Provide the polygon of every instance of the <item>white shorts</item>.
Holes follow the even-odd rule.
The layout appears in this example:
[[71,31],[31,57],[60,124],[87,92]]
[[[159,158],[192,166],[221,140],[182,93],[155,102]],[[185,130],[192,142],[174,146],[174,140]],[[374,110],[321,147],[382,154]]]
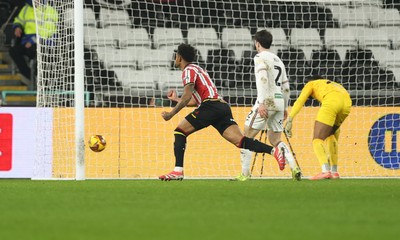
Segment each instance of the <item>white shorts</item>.
[[281,132],[283,131],[284,109],[284,102],[283,98],[277,98],[279,99],[274,99],[275,104],[275,108],[273,109],[268,110],[268,118],[261,118],[257,111],[258,107],[258,101],[252,108],[252,109],[246,118],[245,125],[253,129],[262,130],[271,130],[274,132]]

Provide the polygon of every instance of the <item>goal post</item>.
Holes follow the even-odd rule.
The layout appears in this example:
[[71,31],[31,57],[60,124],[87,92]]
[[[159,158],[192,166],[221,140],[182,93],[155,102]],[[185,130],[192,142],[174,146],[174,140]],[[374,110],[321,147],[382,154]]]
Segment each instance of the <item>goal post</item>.
[[[69,134],[75,141],[71,142],[65,138],[65,143],[69,153],[64,156],[70,158],[69,162],[75,162],[75,167],[70,166],[73,170],[68,176],[58,176],[61,178],[73,178],[77,180],[84,180],[85,178],[84,108],[86,102],[88,106],[87,94],[84,89],[84,59],[83,36],[83,0],[69,1],[58,1],[34,0],[33,5],[35,10],[35,14],[37,29],[37,40],[38,44],[37,55],[38,70],[37,87],[37,105],[38,109],[37,116],[37,132],[38,130],[37,153],[34,169],[34,178],[54,178],[53,153],[54,142],[40,133],[48,132],[49,125],[58,129],[66,135],[70,130]],[[62,109],[62,108],[74,108],[74,114],[61,114],[61,118],[69,118],[74,120],[67,129],[50,123],[57,123],[52,117],[48,118],[50,111],[44,108]],[[66,19],[63,14],[66,9],[73,9],[74,24],[73,28],[65,28],[65,21],[70,19]],[[48,144],[49,140],[53,146],[47,148],[42,146]],[[74,126],[72,132],[70,126]],[[74,152],[76,157],[72,158]],[[53,138],[53,132],[50,137]],[[45,157],[50,154],[51,156]]]
[[75,176],[76,180],[85,180],[85,144],[84,123],[85,125],[84,116],[85,101],[84,86],[84,39],[83,32],[84,34],[83,21],[84,18],[83,13],[83,0],[75,0],[74,3],[74,60],[75,66],[74,64],[75,73],[74,78],[75,106],[75,131],[76,165],[76,172]]
[[[152,179],[174,168],[173,131],[177,125],[194,108],[185,108],[171,120],[166,122],[161,117],[161,111],[169,111],[174,104],[166,98],[167,89],[175,89],[181,94],[183,89],[180,70],[174,66],[174,51],[181,42],[189,43],[197,49],[196,62],[210,74],[223,98],[231,105],[234,117],[241,129],[257,95],[253,59],[256,53],[253,40],[254,34],[262,28],[270,31],[274,38],[271,50],[284,62],[291,87],[291,105],[297,97],[309,77],[316,75],[341,83],[350,92],[353,102],[351,113],[342,126],[339,141],[339,171],[341,176],[351,178],[400,177],[400,92],[400,5],[373,0],[363,1],[328,0],[308,1],[218,0],[214,1],[192,0],[146,1],[140,0],[35,0],[38,32],[37,125],[38,131],[34,177],[44,179]],[[240,151],[221,137],[216,130],[211,127],[189,136],[185,156],[185,178],[227,178],[240,173]],[[320,167],[312,149],[312,129],[319,105],[316,101],[309,100],[294,121],[293,137],[290,141],[306,178],[320,172]],[[272,157],[267,154],[262,178],[290,178],[290,170],[280,171]],[[99,153],[89,150],[86,141],[94,134],[103,135],[108,143],[106,149]],[[252,177],[260,176],[261,160],[256,162]]]

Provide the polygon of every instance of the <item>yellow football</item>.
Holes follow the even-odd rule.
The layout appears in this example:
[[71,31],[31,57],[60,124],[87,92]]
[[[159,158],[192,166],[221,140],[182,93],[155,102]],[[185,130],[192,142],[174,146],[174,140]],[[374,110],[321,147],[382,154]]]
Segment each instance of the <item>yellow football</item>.
[[105,138],[101,135],[92,135],[89,140],[88,142],[89,146],[90,149],[95,152],[100,152],[104,150],[106,146],[106,142]]

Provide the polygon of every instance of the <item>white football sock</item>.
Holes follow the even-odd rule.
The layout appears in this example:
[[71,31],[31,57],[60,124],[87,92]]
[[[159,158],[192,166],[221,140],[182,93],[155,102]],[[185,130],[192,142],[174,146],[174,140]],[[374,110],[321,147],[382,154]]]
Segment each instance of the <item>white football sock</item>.
[[250,150],[245,149],[241,149],[240,152],[241,152],[241,156],[242,174],[245,176],[249,176],[250,174],[250,167],[251,163],[252,153]]
[[332,173],[336,173],[337,171],[337,165],[332,165],[331,167],[331,171]]
[[280,149],[284,148],[284,154],[286,162],[288,163],[291,169],[293,169],[297,167],[297,165],[293,156],[291,152],[287,146],[284,142],[280,142],[277,147]]
[[173,171],[178,172],[183,172],[183,167],[175,167]]
[[328,172],[331,170],[330,167],[331,166],[327,163],[325,164],[323,164],[322,167],[322,171],[323,173]]

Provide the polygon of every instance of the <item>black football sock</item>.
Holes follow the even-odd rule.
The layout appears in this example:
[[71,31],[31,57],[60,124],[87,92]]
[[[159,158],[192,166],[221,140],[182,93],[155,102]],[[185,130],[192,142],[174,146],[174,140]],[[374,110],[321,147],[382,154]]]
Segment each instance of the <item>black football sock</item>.
[[178,129],[176,129],[174,133],[175,138],[174,147],[174,152],[176,161],[175,166],[176,167],[183,167],[184,158],[184,154],[186,146],[186,135],[181,131]]
[[246,137],[243,137],[241,141],[241,148],[247,149],[254,152],[271,154],[271,152],[273,149],[273,147],[269,145],[263,143],[255,139],[250,138]]

